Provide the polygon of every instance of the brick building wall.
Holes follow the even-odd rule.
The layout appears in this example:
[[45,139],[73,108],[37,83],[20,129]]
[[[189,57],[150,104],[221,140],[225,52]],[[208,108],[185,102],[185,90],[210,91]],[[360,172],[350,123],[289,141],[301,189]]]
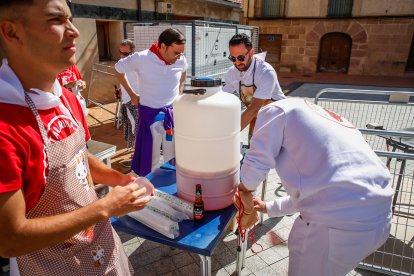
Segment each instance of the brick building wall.
[[376,18],[354,19],[299,19],[249,20],[248,24],[258,26],[261,34],[282,34],[281,61],[272,65],[283,70],[308,73],[317,71],[317,66],[320,49],[320,41],[324,34],[336,32],[348,34],[352,40],[352,46],[348,73],[358,75],[394,75],[399,76],[407,74],[405,69],[414,33],[414,17],[409,18]]

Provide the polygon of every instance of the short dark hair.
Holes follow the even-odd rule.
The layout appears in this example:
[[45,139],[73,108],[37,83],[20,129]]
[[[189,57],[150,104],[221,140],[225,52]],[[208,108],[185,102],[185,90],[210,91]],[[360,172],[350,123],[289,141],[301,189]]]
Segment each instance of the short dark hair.
[[135,44],[132,40],[128,39],[124,39],[124,41],[123,39],[120,45],[123,46],[129,46],[132,52],[136,51],[135,50]]
[[17,11],[13,8],[18,7],[29,6],[34,4],[34,0],[0,0],[0,19],[4,19],[5,17],[12,18],[14,19],[20,11]]
[[34,1],[35,0],[1,0],[0,3],[0,7],[14,5],[32,5]]
[[229,44],[229,46],[236,46],[242,44],[244,44],[247,49],[250,49],[254,46],[252,46],[252,42],[250,38],[247,34],[244,33],[240,33],[235,35],[230,39]]
[[161,43],[163,43],[167,46],[171,46],[174,42],[175,43],[180,45],[185,44],[186,40],[183,34],[177,29],[171,28],[169,28],[165,30],[159,35],[158,44],[159,49],[161,47]]

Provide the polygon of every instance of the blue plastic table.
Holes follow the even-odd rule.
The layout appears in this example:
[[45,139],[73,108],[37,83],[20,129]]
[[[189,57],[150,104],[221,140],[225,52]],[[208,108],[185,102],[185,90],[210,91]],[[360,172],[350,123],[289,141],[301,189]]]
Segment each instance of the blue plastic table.
[[[135,220],[127,216],[116,218],[111,218],[111,222],[114,228],[120,231],[165,245],[195,253],[199,255],[201,259],[201,275],[211,275],[211,257],[217,245],[224,235],[225,231],[238,210],[232,205],[227,208],[215,211],[206,211],[203,222],[196,222],[192,220],[186,220],[179,223],[180,235],[174,239],[170,239]],[[156,188],[167,193],[177,195],[175,167],[166,163],[165,165],[146,176],[153,184]]]

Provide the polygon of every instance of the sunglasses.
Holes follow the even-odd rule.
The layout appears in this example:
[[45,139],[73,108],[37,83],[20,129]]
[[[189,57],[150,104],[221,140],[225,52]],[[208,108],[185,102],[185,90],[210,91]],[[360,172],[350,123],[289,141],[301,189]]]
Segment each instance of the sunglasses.
[[236,57],[235,57],[231,55],[228,58],[230,61],[234,63],[237,60],[241,62],[243,62],[248,54],[249,54],[250,50],[250,48],[246,53],[245,55],[240,55]]
[[119,51],[120,54],[124,56],[128,56],[133,52],[125,52]]

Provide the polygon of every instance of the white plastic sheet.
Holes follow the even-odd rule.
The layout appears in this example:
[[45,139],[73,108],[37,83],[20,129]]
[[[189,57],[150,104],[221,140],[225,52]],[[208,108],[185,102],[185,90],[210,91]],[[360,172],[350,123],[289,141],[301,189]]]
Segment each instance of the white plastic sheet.
[[190,219],[190,218],[186,213],[176,210],[168,204],[168,202],[156,196],[154,196],[151,201],[147,204],[146,208],[165,216],[172,220],[176,222],[180,222],[183,220]]
[[186,214],[189,218],[193,218],[193,204],[177,197],[161,191],[157,189],[155,191],[155,196],[159,198],[164,202],[173,208],[177,210]]
[[177,222],[173,221],[167,217],[150,209],[146,207],[147,208],[137,211],[131,212],[127,215],[133,218],[145,225],[169,238],[173,239],[179,236],[179,226]]

